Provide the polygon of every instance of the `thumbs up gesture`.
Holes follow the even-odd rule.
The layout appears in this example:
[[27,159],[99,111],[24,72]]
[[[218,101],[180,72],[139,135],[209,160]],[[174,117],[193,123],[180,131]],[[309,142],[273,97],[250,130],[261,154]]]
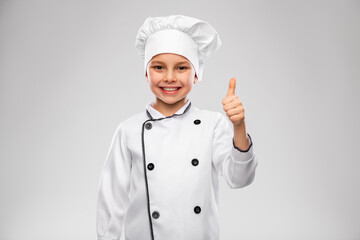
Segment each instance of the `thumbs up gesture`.
[[230,120],[233,124],[235,126],[239,126],[243,125],[245,116],[244,115],[244,110],[243,106],[241,102],[235,94],[236,80],[235,78],[231,78],[229,84],[228,92],[227,93],[226,97],[222,99],[223,108]]

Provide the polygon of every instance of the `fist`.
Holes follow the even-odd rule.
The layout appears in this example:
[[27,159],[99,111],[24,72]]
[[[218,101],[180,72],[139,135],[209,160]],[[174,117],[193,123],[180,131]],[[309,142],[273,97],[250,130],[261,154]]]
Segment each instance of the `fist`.
[[235,78],[231,78],[229,84],[228,92],[227,93],[226,97],[222,99],[223,108],[233,125],[237,125],[239,126],[243,124],[245,116],[244,115],[244,110],[243,106],[241,102],[235,94],[236,80]]

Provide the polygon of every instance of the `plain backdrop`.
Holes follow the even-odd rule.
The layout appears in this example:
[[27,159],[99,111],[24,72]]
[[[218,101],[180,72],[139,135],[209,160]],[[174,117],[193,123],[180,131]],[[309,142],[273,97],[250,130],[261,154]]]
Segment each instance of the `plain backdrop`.
[[145,110],[145,104],[154,99],[142,71],[143,64],[134,47],[136,33],[146,17],[179,14],[191,16],[208,21],[218,32],[223,44],[206,62],[203,82],[195,85],[189,96],[193,104],[199,108],[222,112],[222,100],[226,94],[230,77],[237,78],[236,94],[244,105],[247,131],[252,136],[254,147],[259,163],[255,180],[249,187],[232,190],[220,176],[220,218],[221,240],[360,240],[360,175],[359,142],[360,38],[360,1],[291,1],[283,0],[267,1],[253,0],[214,1],[208,0],[156,1],[0,0],[0,233],[0,240],[96,240],[96,206],[98,185],[101,171],[116,126],[128,117]]

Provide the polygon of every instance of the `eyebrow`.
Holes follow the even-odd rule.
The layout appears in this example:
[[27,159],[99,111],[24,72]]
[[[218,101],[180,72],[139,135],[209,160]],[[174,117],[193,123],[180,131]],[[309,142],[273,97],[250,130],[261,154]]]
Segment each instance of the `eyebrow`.
[[[151,64],[154,64],[159,63],[164,64],[164,62],[158,60],[156,61],[151,62]],[[182,62],[175,63],[178,64],[188,64],[190,63],[186,61],[182,61]]]

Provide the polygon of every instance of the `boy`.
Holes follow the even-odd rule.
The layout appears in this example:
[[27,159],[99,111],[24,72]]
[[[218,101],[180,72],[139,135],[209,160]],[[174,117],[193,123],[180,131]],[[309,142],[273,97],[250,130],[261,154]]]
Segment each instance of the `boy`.
[[194,84],[202,79],[204,61],[210,54],[218,49],[221,43],[216,31],[207,22],[181,15],[172,15],[167,17],[147,18],[139,30],[136,41],[139,54],[145,61],[144,72],[151,90],[155,96],[155,101],[146,105],[146,111],[131,117],[119,124],[115,132],[102,172],[99,187],[97,219],[97,231],[99,240],[119,239],[125,226],[125,240],[215,240],[219,240],[218,205],[218,174],[223,175],[231,188],[240,188],[249,185],[254,179],[257,164],[250,135],[246,133],[243,107],[235,93],[235,79],[230,80],[227,96],[222,101],[224,109],[233,127],[222,113],[199,109],[191,104],[187,96]]

